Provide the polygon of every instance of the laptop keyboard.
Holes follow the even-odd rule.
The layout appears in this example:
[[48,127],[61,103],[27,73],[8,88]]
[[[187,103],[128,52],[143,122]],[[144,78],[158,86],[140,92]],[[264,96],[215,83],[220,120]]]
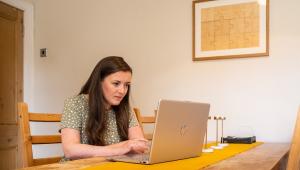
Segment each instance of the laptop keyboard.
[[[107,157],[108,160],[119,161],[129,162],[142,163],[148,163],[149,161],[150,153],[150,149],[144,153],[136,154],[138,153],[131,153],[124,155],[115,156]],[[151,146],[151,142],[147,143],[149,144],[149,149]]]
[[149,161],[149,155],[151,154],[147,153],[142,153],[144,154],[130,154],[115,156],[107,157],[107,160],[118,161],[124,162],[141,163],[148,163]]
[[143,153],[141,154],[126,154],[125,156],[129,159],[137,160],[137,162],[147,162],[149,159],[149,153]]

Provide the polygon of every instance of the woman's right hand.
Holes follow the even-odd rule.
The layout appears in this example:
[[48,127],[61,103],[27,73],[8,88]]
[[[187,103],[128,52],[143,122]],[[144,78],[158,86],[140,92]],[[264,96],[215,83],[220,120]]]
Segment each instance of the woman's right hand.
[[125,141],[125,147],[129,149],[128,153],[129,152],[138,153],[143,153],[149,150],[149,141],[148,141],[145,139],[131,139],[133,140],[129,140]]

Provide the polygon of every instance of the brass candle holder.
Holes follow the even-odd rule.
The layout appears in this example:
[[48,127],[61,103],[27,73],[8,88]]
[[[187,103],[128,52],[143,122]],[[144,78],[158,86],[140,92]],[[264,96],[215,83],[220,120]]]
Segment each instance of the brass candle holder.
[[219,143],[219,124],[218,126],[219,122],[217,121],[221,120],[221,116],[214,116],[214,120],[216,121],[216,136],[215,145],[210,147],[213,149],[222,149],[223,147],[224,146],[220,146]]
[[219,146],[226,147],[224,146],[228,146],[228,143],[224,143],[223,139],[224,137],[224,133],[223,135],[224,132],[223,121],[227,119],[226,118],[225,116],[221,117],[220,116],[221,124],[221,143],[219,143]]
[[[213,151],[213,149],[208,147],[208,146],[207,142],[208,144],[207,140],[208,136],[207,138],[208,134],[207,131],[208,123],[206,127],[205,139],[204,148],[203,147],[202,152],[207,153],[212,153]],[[211,120],[211,116],[208,116],[208,120]]]

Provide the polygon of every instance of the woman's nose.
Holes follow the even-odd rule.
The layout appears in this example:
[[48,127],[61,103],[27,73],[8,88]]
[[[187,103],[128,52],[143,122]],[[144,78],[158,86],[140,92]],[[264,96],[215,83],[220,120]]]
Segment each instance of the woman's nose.
[[124,86],[120,86],[119,91],[120,93],[124,94],[126,91],[126,87]]

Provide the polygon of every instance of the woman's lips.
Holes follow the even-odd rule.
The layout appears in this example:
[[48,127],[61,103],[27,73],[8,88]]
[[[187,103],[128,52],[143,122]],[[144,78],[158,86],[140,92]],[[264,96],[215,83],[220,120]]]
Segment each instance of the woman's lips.
[[120,101],[121,101],[123,97],[119,96],[115,96],[116,99]]

